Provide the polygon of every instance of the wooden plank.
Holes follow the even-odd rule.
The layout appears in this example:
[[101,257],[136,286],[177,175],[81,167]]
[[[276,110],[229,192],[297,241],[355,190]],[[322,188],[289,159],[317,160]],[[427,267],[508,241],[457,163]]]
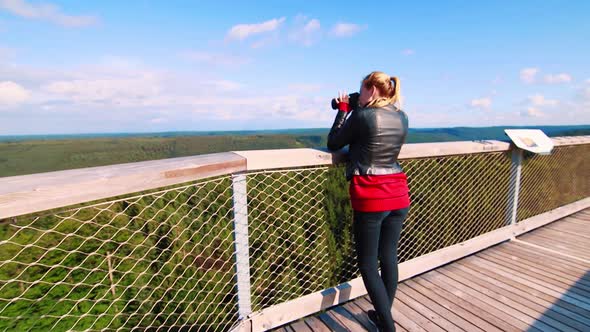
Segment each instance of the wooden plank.
[[313,332],[311,328],[302,320],[298,320],[300,321],[293,322],[290,326],[294,331],[299,332]]
[[[586,223],[586,224],[590,223],[590,215],[578,214],[575,215],[570,217],[578,222],[582,223]],[[584,233],[588,233],[587,231]]]
[[345,328],[331,315],[327,312],[324,312],[317,316],[330,330],[337,332],[348,332],[346,328]]
[[502,272],[503,273],[511,274],[513,278],[519,278],[525,282],[539,286],[560,293],[562,297],[569,297],[586,306],[590,306],[590,298],[588,298],[575,292],[569,292],[569,288],[567,286],[557,285],[556,283],[550,282],[534,276],[524,273],[516,274],[514,270],[510,268],[479,256],[473,256],[468,258],[467,258],[471,263],[483,265],[498,270],[498,273]]
[[[588,254],[587,249],[580,245],[575,244],[570,242],[560,241],[560,239],[553,238],[546,235],[539,234],[532,232],[534,233],[525,234],[518,239],[546,246],[549,248],[559,248],[567,251],[571,254],[580,253],[578,254],[584,255]],[[579,258],[585,258],[584,256]]]
[[341,306],[337,306],[329,311],[346,329],[350,331],[357,332],[365,331],[365,329],[360,322],[356,320],[354,316]]
[[446,301],[456,309],[454,311],[458,313],[465,318],[469,318],[470,321],[486,331],[503,331],[500,327],[494,324],[497,320],[491,315],[480,308],[472,305],[472,304],[462,298],[457,296],[451,291],[443,289],[431,281],[427,275],[432,275],[428,273],[412,280],[417,283],[416,284],[435,294]]
[[404,144],[401,149],[399,159],[406,159],[432,157],[480,153],[493,152],[508,151],[510,147],[509,143],[498,141],[491,140],[487,141],[481,141],[477,142],[473,141],[447,142]]
[[554,144],[554,146],[577,145],[590,144],[590,136],[586,135],[584,136],[571,136],[555,137],[551,138]]
[[474,253],[489,247],[508,240],[513,236],[513,226],[509,225],[476,237],[466,241],[429,253],[399,264],[399,280],[402,281],[433,269],[440,266]]
[[579,239],[583,239],[587,241],[590,241],[590,234],[581,234],[578,229],[572,228],[567,225],[568,224],[558,225],[551,225],[551,224],[544,227],[542,228],[549,231],[553,231],[557,232],[562,233],[565,235],[568,235],[578,237]]
[[280,149],[258,150],[232,151],[234,153],[241,156],[247,160],[247,171],[264,170],[268,170],[284,168],[292,168],[313,166],[330,165],[341,163],[347,160],[347,156],[343,151],[332,153],[317,149],[304,148],[300,149]]
[[586,239],[583,235],[572,232],[568,232],[560,230],[561,229],[547,228],[543,227],[543,228],[535,230],[534,233],[545,236],[551,238],[559,239],[560,241],[564,241],[574,243],[578,245],[587,245],[590,240],[590,234]]
[[557,269],[550,265],[546,265],[546,261],[531,261],[525,258],[509,254],[499,250],[488,250],[481,254],[483,254],[510,262],[514,263],[517,266],[538,274],[572,286],[578,287],[586,291],[590,291],[590,282],[587,282],[575,276],[570,275],[567,270]]
[[590,220],[590,211],[588,210],[583,210],[585,211],[580,211],[580,212],[575,214],[574,216],[576,217],[580,217],[582,219],[587,221]]
[[576,214],[572,216],[572,220],[573,218],[578,224],[587,225],[590,221],[590,214],[587,212],[581,212],[583,213]]
[[341,306],[353,315],[358,322],[361,323],[364,328],[369,331],[377,331],[373,324],[370,323],[366,312],[364,311],[357,305],[356,305],[353,300],[352,302],[345,303],[345,304]]
[[562,251],[567,254],[586,260],[590,260],[590,254],[576,246],[572,244],[567,243],[533,234],[528,234],[518,238],[521,240],[526,242],[530,242],[534,244],[541,245],[544,247],[558,251]]
[[[280,149],[258,150],[231,151],[249,160],[248,161],[248,170],[267,170],[274,169],[338,164],[347,160],[347,155],[341,151],[331,153],[324,149],[315,149],[303,148],[301,149]],[[400,152],[399,159],[407,159],[433,157],[494,152],[508,151],[510,147],[510,143],[489,140],[491,141],[466,141],[454,142],[420,143],[404,144]]]
[[582,264],[590,264],[590,260],[585,259],[571,253],[564,252],[563,250],[559,250],[556,248],[552,248],[531,242],[518,239],[514,239],[512,242],[521,244],[523,245],[544,253],[544,254],[562,258],[566,258],[580,262]]
[[309,326],[312,331],[317,332],[329,332],[331,331],[319,318],[311,316],[304,318],[304,322]]
[[410,319],[421,327],[426,331],[444,332],[445,330],[416,311],[401,301],[394,301],[393,307],[399,312],[404,312],[405,315]]
[[461,303],[463,307],[478,315],[483,319],[504,331],[521,331],[531,328],[530,324],[516,318],[514,309],[507,309],[507,306],[501,302],[497,294],[489,294],[493,292],[487,292],[476,286],[463,280],[457,281],[437,271],[431,271],[421,277],[431,283],[441,288],[441,291],[445,291],[462,300]]
[[[529,294],[500,281],[489,277],[484,274],[474,273],[470,273],[464,270],[448,267],[446,267],[438,271],[442,274],[489,296],[494,296],[499,302],[506,298],[526,306],[534,310],[559,322],[565,322],[570,326],[580,326],[580,324],[590,324],[590,319],[556,305],[552,302],[540,298],[532,297]],[[542,327],[535,323],[533,323],[534,327]],[[507,316],[512,316],[514,312],[510,312]],[[527,329],[519,326],[523,330]],[[507,308],[505,310],[511,310]]]
[[498,265],[477,257],[469,257],[463,260],[467,264],[491,270],[505,278],[509,278],[530,287],[554,296],[581,307],[587,310],[590,310],[590,304],[586,303],[586,299],[582,297],[576,296],[576,294],[567,294],[567,290],[541,281],[529,280],[531,279],[525,276],[516,275],[504,268]]
[[[468,302],[472,302],[491,314],[502,319],[506,320],[506,324],[510,324],[511,329],[516,327],[521,330],[537,330],[545,325],[543,322],[540,327],[532,318],[512,306],[508,305],[518,298],[510,293],[506,294],[504,290],[499,288],[463,271],[456,269],[451,269],[447,266],[437,270],[437,278],[446,277],[441,280],[446,280],[456,287],[460,295],[465,297]],[[499,325],[500,328],[507,328]]]
[[481,268],[475,268],[469,265],[463,265],[462,261],[445,267],[440,270],[451,272],[462,275],[479,284],[483,287],[502,292],[506,296],[515,299],[527,299],[534,302],[543,305],[553,311],[558,312],[564,315],[573,317],[580,321],[579,317],[590,317],[590,311],[587,310],[560,298],[543,292],[497,274],[493,271]]
[[122,195],[154,189],[215,176],[229,174],[246,170],[246,159],[232,153],[219,153],[201,156],[187,157],[96,167],[72,170],[0,178],[0,219],[62,207]]
[[[392,310],[392,314],[396,325],[396,330],[399,329],[406,331],[413,331],[420,328],[413,322],[402,312]],[[368,301],[368,296],[364,296],[366,297],[359,298],[354,301],[354,303],[367,313],[370,310],[374,310],[373,305]]]
[[404,292],[405,287],[398,287],[395,301],[400,301],[405,304],[409,307],[420,313],[426,317],[437,325],[441,327],[445,330],[451,332],[464,331],[425,305],[416,300]]
[[586,229],[590,226],[590,222],[587,226],[581,226],[577,229],[571,228],[574,224],[570,221],[568,221],[567,226],[563,225],[566,227],[570,227],[571,231],[577,233],[573,234],[565,233],[560,233],[559,229],[551,228],[543,229],[545,228],[535,230],[534,232],[529,233],[529,234],[542,236],[559,241],[580,245],[584,248],[584,244],[588,242],[584,237],[580,237],[580,234],[586,233]]
[[527,283],[520,280],[516,280],[505,275],[498,274],[496,270],[491,270],[487,267],[475,266],[463,261],[454,263],[452,266],[447,267],[451,269],[457,269],[468,274],[473,274],[493,285],[502,288],[519,295],[524,298],[528,297],[535,298],[535,301],[543,300],[571,311],[578,313],[583,316],[590,315],[590,309],[581,307],[576,300],[569,298],[563,298],[561,293],[552,291],[541,287],[532,287]]
[[565,264],[569,267],[577,270],[581,270],[585,273],[590,266],[590,263],[586,263],[578,258],[576,258],[565,256],[561,256],[557,254],[551,255],[545,255],[546,252],[530,246],[522,241],[512,241],[503,245],[509,248],[513,247],[517,250],[527,254],[538,255],[542,253],[547,259],[555,260],[559,260],[561,264]]
[[261,329],[269,329],[283,325],[292,321],[296,320],[332,307],[339,304],[366,294],[362,278],[359,277],[350,281],[328,289],[300,297],[296,299],[278,304],[264,309],[251,316],[252,325],[254,330]]
[[590,221],[590,211],[588,210],[584,210],[572,215],[572,217],[574,217],[580,220],[585,221]]
[[570,292],[572,292],[584,297],[590,298],[590,293],[577,285],[575,280],[569,280],[560,276],[555,273],[551,273],[544,270],[518,263],[506,257],[496,253],[490,253],[483,252],[476,254],[478,256],[514,271],[521,275],[527,275],[534,279],[538,280],[562,287]]
[[[493,253],[515,261],[527,267],[535,268],[540,267],[546,267],[543,272],[555,275],[556,277],[563,278],[570,281],[573,281],[590,289],[590,276],[586,276],[586,272],[579,272],[564,265],[557,266],[544,256],[533,257],[513,250],[507,250],[504,248],[496,248],[488,250]],[[545,272],[547,270],[547,266],[551,266],[550,272]]]
[[[586,326],[574,320],[570,320],[567,316],[560,315],[550,310],[550,307],[543,307],[534,302],[530,301],[526,298],[515,298],[514,301],[502,299],[503,302],[524,313],[535,319],[560,330],[566,330],[571,327],[584,329]],[[505,295],[511,295],[504,292],[502,293]],[[562,323],[568,324],[565,327]]]
[[582,229],[587,233],[587,228],[586,228],[590,223],[589,221],[585,219],[580,219],[585,215],[579,215],[579,217],[571,216],[567,216],[569,217],[562,221],[568,224],[573,225]]
[[[584,219],[582,219],[582,215],[576,214],[572,215],[571,215],[564,219],[559,222],[556,222],[555,225],[557,227],[572,225],[573,228],[578,229],[582,228],[586,234],[587,235],[589,234],[588,230],[583,226],[587,226],[590,222],[590,220]],[[585,225],[579,225],[579,223],[585,223]]]
[[[507,226],[472,239],[402,263],[399,267],[399,280],[402,281],[452,261],[505,241],[522,230],[546,224],[555,220],[554,218],[562,218],[564,214],[576,212],[590,205],[590,197],[567,205],[541,215],[542,219],[528,223],[518,225],[518,229],[514,226]],[[252,316],[252,325],[254,329],[263,326],[267,328],[275,327],[328,308],[366,294],[361,278],[357,278],[349,282],[328,290],[307,295],[297,299],[267,308],[257,315]],[[341,292],[340,288],[349,290]]]
[[[588,268],[590,268],[590,263],[587,268],[584,266],[585,262],[562,254],[554,254],[554,252],[549,250],[541,249],[537,246],[523,241],[511,241],[510,246],[502,246],[496,249],[508,254],[527,259],[535,263],[543,263],[548,264],[562,271],[571,275],[576,278],[590,281],[590,276],[586,275]],[[522,245],[519,247],[515,246],[517,245]]]
[[586,210],[582,211],[579,212],[581,213],[577,213],[569,216],[568,219],[572,219],[580,223],[589,223],[590,221],[590,215],[588,214],[584,214],[584,211],[588,211]]
[[463,310],[458,306],[426,288],[420,285],[413,280],[409,280],[403,283],[409,285],[407,293],[411,296],[420,301],[424,301],[425,298],[429,298],[431,302],[430,307],[437,311],[440,314],[444,314],[456,324],[465,330],[470,331],[484,331],[478,327],[482,320],[475,316]]

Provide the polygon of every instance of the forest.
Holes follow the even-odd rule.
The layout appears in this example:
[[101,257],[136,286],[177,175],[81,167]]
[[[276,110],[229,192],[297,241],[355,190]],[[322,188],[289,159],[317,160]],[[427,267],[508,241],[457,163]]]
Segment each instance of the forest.
[[[301,148],[325,148],[328,129],[293,129],[285,130],[219,132],[185,132],[134,134],[18,136],[0,136],[0,177],[20,175],[79,168],[188,156],[220,152],[247,150]],[[503,129],[512,129],[521,127],[458,127],[450,128],[410,129],[406,143],[441,142],[472,140],[508,140]],[[590,125],[579,126],[551,126],[529,127],[541,129],[550,137],[559,136],[590,135]]]
[[[114,330],[225,331],[237,322],[237,296],[234,246],[232,185],[230,175],[213,178],[35,214],[0,220],[0,329],[14,331],[46,331]],[[357,276],[351,231],[351,209],[342,165],[251,173],[247,174],[250,272],[253,311],[334,286]],[[403,229],[399,257],[402,262],[466,240],[506,225],[510,194],[509,182],[511,161],[509,151],[484,154],[415,159],[400,161],[410,180],[412,207]],[[590,145],[557,147],[550,156],[524,155],[518,219],[522,220],[565,204],[590,196],[589,169]],[[193,149],[187,140],[170,151],[171,142],[159,146],[162,150],[147,148],[142,150],[147,156],[156,151],[169,155]],[[217,137],[219,143],[245,147],[247,136],[233,139]],[[312,138],[281,141],[274,136],[275,144],[317,144]],[[149,146],[143,138],[136,141]],[[99,143],[108,146],[108,140]]]

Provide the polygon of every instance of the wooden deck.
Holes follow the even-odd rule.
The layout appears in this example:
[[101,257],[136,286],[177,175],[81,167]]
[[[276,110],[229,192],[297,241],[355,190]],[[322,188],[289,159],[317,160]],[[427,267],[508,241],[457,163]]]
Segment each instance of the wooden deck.
[[[525,234],[514,240],[500,244],[403,282],[399,285],[393,311],[398,331],[590,331],[590,208],[572,215]],[[371,330],[366,313],[372,306],[367,295],[314,316],[308,317],[277,329],[283,331],[361,331]]]

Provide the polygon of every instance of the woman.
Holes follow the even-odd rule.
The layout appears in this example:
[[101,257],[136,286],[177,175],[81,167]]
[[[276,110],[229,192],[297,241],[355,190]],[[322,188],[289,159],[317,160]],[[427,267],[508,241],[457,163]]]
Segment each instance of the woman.
[[[349,144],[349,160],[346,170],[346,176],[350,183],[349,192],[352,207],[354,211],[353,230],[359,270],[375,310],[368,313],[371,320],[381,331],[396,331],[391,311],[398,281],[397,248],[403,222],[408,213],[410,202],[406,176],[397,160],[402,145],[405,141],[408,129],[408,120],[406,114],[394,105],[399,100],[400,86],[399,79],[380,72],[373,72],[364,78],[361,84],[358,109],[349,114],[352,109],[347,93],[340,94],[337,100],[339,110],[328,137],[328,150],[335,151]],[[382,274],[379,275],[377,263],[379,259]]]

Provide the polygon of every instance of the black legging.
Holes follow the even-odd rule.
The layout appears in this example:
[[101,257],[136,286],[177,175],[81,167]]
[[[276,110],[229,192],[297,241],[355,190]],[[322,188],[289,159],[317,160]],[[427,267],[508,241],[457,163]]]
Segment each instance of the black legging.
[[[397,248],[403,223],[410,208],[396,210],[381,212],[366,212],[354,211],[354,221],[353,225],[358,265],[365,286],[375,309],[382,319],[382,323],[386,331],[395,331],[394,321],[391,312],[393,302],[398,282]],[[379,258],[381,269],[381,277],[378,271],[377,264]]]

